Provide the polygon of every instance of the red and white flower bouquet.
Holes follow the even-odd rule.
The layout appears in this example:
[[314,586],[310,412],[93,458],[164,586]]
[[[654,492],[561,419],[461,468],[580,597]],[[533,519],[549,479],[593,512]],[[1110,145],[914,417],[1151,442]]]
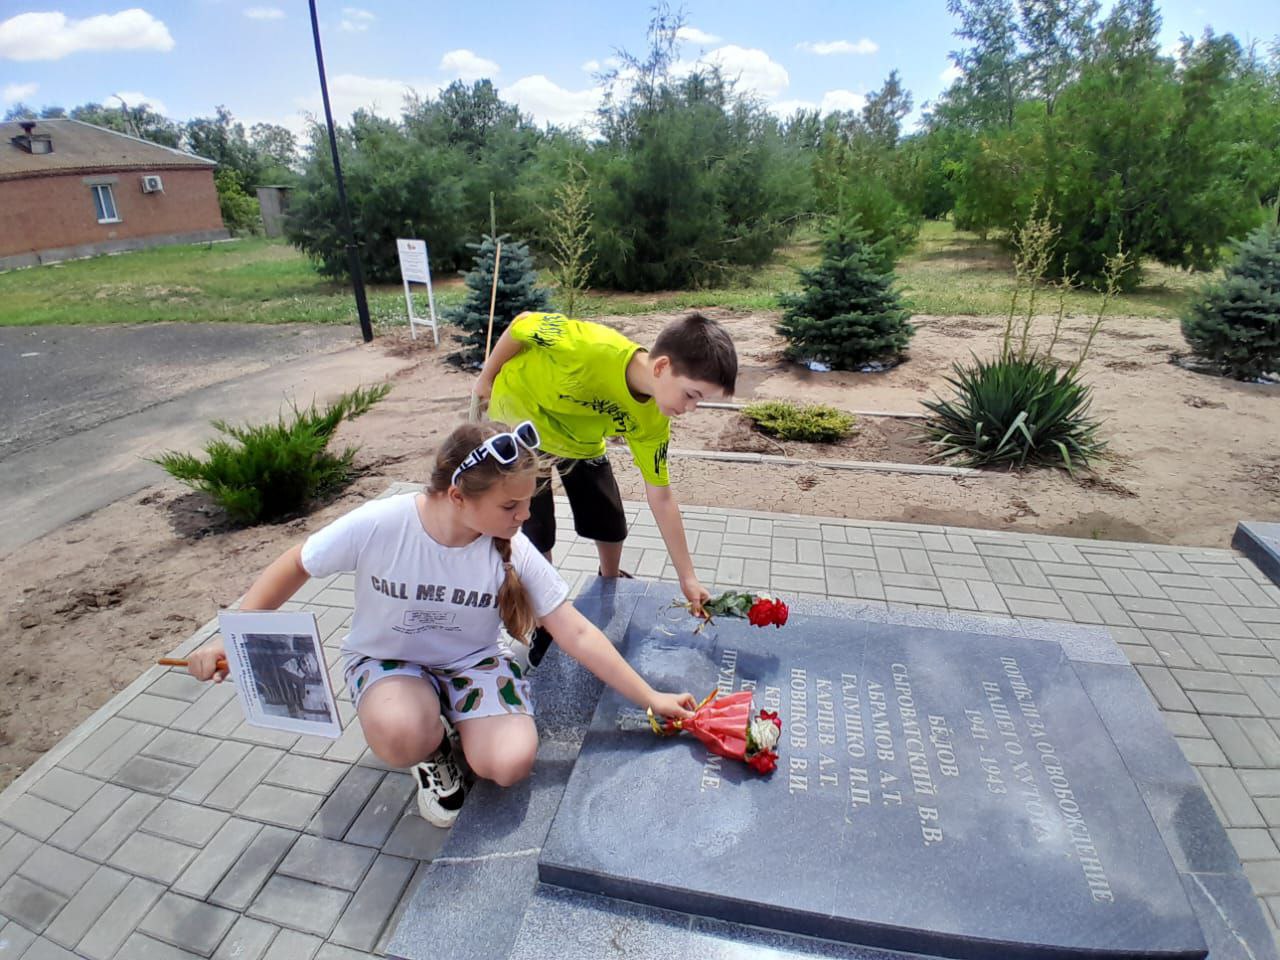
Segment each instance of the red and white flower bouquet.
[[[707,626],[713,624],[716,616],[743,619],[747,619],[753,626],[762,627],[772,625],[779,628],[788,621],[789,609],[786,603],[767,595],[735,591],[727,591],[703,603],[704,620],[694,631],[698,633]],[[676,600],[672,605],[691,610],[691,603]]]
[[699,739],[711,752],[730,759],[740,760],[761,774],[771,773],[776,767],[778,756],[776,749],[782,726],[778,713],[762,710],[753,718],[753,691],[746,690],[723,696],[714,691],[701,702],[691,719],[658,721],[650,710],[649,721],[655,732],[669,737],[684,730]]

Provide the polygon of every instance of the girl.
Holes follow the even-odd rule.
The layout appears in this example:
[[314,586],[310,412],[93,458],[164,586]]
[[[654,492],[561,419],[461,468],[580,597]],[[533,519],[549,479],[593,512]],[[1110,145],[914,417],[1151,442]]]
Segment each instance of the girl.
[[[471,772],[506,787],[529,775],[538,745],[527,678],[499,644],[499,626],[524,642],[537,624],[545,627],[563,650],[632,702],[665,717],[687,718],[696,704],[690,693],[658,693],[630,667],[604,635],[567,602],[568,586],[519,530],[529,515],[538,475],[537,431],[528,421],[507,433],[490,423],[461,425],[451,433],[438,453],[427,491],[371,501],[338,519],[279,557],[260,575],[242,601],[243,610],[271,610],[288,600],[311,577],[356,571],[355,607],[350,632],[343,644],[345,679],[369,746],[389,766],[415,768],[420,815],[437,826],[451,826],[463,802],[463,783],[449,735],[454,727]],[[219,638],[191,655],[189,671],[200,680],[224,678],[216,663],[226,653]]]

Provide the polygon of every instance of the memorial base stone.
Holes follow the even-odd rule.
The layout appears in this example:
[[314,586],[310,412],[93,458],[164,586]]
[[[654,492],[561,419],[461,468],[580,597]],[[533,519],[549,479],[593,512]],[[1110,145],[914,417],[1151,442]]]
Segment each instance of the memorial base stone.
[[1104,630],[1033,621],[1000,620],[823,601],[797,601],[783,631],[726,622],[693,637],[690,622],[666,608],[679,591],[671,585],[598,580],[578,603],[655,687],[706,691],[754,689],[757,705],[781,710],[785,725],[778,771],[765,779],[732,761],[714,758],[692,738],[658,739],[641,722],[642,715],[554,649],[532,679],[543,741],[534,775],[507,791],[482,784],[472,793],[448,843],[412,896],[387,952],[398,958],[701,958],[896,957],[1147,957],[1276,958],[1270,934],[1225,832],[1136,674]]

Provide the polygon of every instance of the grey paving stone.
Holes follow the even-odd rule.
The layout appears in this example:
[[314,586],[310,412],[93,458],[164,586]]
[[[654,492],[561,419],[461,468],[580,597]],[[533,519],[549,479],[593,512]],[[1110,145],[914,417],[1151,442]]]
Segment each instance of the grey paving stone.
[[885,585],[885,599],[892,603],[900,603],[923,604],[933,606],[946,606],[946,598],[940,590],[928,590]]
[[1017,616],[1063,621],[1070,621],[1070,612],[1059,602],[1048,603],[1028,600],[1005,599],[1010,612]]
[[5,844],[16,832],[11,828],[0,823],[0,848],[2,848]]
[[936,577],[914,573],[882,573],[881,578],[886,587],[903,587],[937,591],[941,588]]
[[1280,893],[1280,860],[1268,860],[1244,863],[1244,869],[1256,894],[1264,896]]
[[977,554],[977,547],[970,536],[948,531],[946,537],[952,552],[958,553]]
[[198,852],[189,846],[149,834],[134,833],[125,840],[107,862],[112,866],[138,876],[170,884],[177,878]]
[[450,831],[432,825],[417,814],[416,804],[411,803],[382,847],[382,852],[398,857],[424,861],[434,859],[442,848],[449,835]]
[[1008,609],[1003,598],[994,584],[980,580],[968,579],[967,584],[979,610],[986,612],[1008,613]]
[[978,541],[978,552],[986,558],[1003,558],[1026,561],[1034,561],[1034,557],[1025,545],[1019,544]]
[[147,692],[153,695],[184,700],[192,703],[199,698],[207,689],[207,684],[196,679],[184,670],[180,669],[170,669],[147,688]]
[[131,835],[145,818],[160,802],[160,798],[145,794],[132,793],[127,796],[97,829],[93,831],[76,850],[82,855],[101,862],[107,860],[127,837]]
[[198,732],[204,735],[219,738],[228,738],[243,724],[243,712],[238,703],[229,701],[224,703],[207,723],[200,727]]
[[367,846],[380,847],[387,838],[413,795],[413,782],[407,774],[393,773],[387,774],[343,838],[348,842]]
[[10,831],[8,839],[0,844],[0,883],[2,883],[15,873],[40,845],[39,841],[24,834]]
[[1195,634],[1178,634],[1177,639],[1180,645],[1197,667],[1213,671],[1226,671],[1226,666],[1218,655],[1202,636]]
[[138,926],[138,931],[168,944],[192,951],[206,958],[212,954],[237,918],[237,913],[173,893],[165,893]]
[[1170,668],[1195,669],[1197,665],[1195,660],[1182,646],[1177,636],[1166,631],[1147,630],[1146,633],[1150,640],[1152,646],[1159,654],[1163,662]]
[[147,693],[141,693],[119,710],[117,716],[166,727],[191,706],[189,701],[157,696]]
[[1149,665],[1162,665],[1163,663],[1156,651],[1148,644],[1139,644],[1120,643],[1119,645],[1131,664],[1136,665],[1142,664]]
[[238,807],[237,816],[299,830],[306,826],[325,799],[319,795],[266,784],[258,784]]
[[1162,710],[1196,712],[1194,707],[1167,667],[1141,666],[1135,667]]
[[139,755],[131,758],[122,765],[111,778],[113,782],[136,790],[164,795],[168,794],[192,772],[190,767],[161,760],[146,756]]
[[1162,598],[1154,599],[1143,596],[1120,596],[1117,600],[1123,608],[1131,613],[1145,613],[1178,615],[1180,611],[1178,605],[1167,599]]
[[277,875],[271,878],[246,911],[249,916],[300,931],[328,937],[351,896],[346,891]]
[[[34,941],[22,956],[23,960],[76,960],[75,955],[47,939],[40,938]],[[1,958],[4,953],[0,953]]]
[[1162,712],[1162,717],[1167,727],[1175,736],[1188,737],[1211,738],[1211,733],[1200,716],[1194,713],[1182,712],[1167,712]]
[[170,762],[198,767],[206,761],[219,745],[220,741],[192,733],[171,729],[159,734],[143,751],[146,755]]
[[231,818],[223,825],[172,886],[174,891],[205,900],[223,878],[262,828],[259,823]]
[[229,682],[219,684],[210,684],[205,692],[168,726],[174,729],[189,732],[199,731],[211,721],[235,696],[235,689]]
[[967,610],[975,610],[979,607],[969,587],[964,580],[939,575],[938,582],[948,607]]
[[0,957],[8,958],[17,958],[37,939],[37,935],[27,930],[17,923],[4,921],[4,917],[0,917],[0,952]]
[[1172,673],[1179,684],[1185,690],[1192,690],[1229,693],[1235,693],[1244,692],[1236,678],[1227,673],[1215,672],[1192,669],[1174,669]]
[[1228,765],[1227,759],[1217,742],[1211,739],[1176,737],[1177,742],[1188,762],[1194,765],[1200,766],[1211,765],[1224,766]]
[[316,956],[315,960],[370,960],[370,954],[329,942],[322,946]]
[[198,955],[193,953],[156,940],[143,934],[135,932],[129,937],[120,953],[121,958],[127,957],[131,960],[197,960]]
[[1067,609],[1073,621],[1083,623],[1104,623],[1103,618],[1101,614],[1093,604],[1088,594],[1069,590],[1059,590],[1058,594],[1060,601]]
[[741,581],[745,560],[739,557],[721,557],[717,563],[715,580],[716,584],[733,584]]
[[903,562],[908,574],[915,574],[930,577],[934,577],[934,571],[927,551],[920,549],[903,549],[902,554]]
[[1259,797],[1255,799],[1255,803],[1261,813],[1266,823],[1270,827],[1280,827],[1280,798]]
[[394,911],[417,866],[414,861],[381,854],[366,876],[331,934],[331,941],[366,951],[372,951],[388,920]]
[[1109,595],[1097,594],[1091,596],[1091,602],[1102,617],[1105,624],[1109,626],[1126,627],[1133,627],[1134,623],[1115,598]]
[[352,722],[345,724],[342,736],[336,741],[325,755],[326,759],[334,760],[340,762],[353,763],[357,760],[367,747],[358,719]]
[[1243,694],[1215,693],[1188,691],[1187,695],[1200,714],[1218,714],[1241,717],[1258,716],[1260,712],[1250,697]]
[[[82,772],[103,779],[111,779],[127,763],[134,759],[161,731],[160,727],[133,721],[124,721],[129,723],[129,728],[122,732],[118,738],[105,747],[102,752],[85,766]],[[70,766],[64,758],[62,766]]]
[[1258,676],[1240,676],[1238,681],[1245,691],[1264,716],[1271,718],[1280,718],[1280,697],[1267,678]]
[[29,794],[21,794],[0,813],[0,820],[15,829],[42,841],[46,840],[72,815],[70,811],[58,805]]
[[370,848],[305,834],[299,838],[277,869],[277,873],[354,892],[359,885],[378,852]]
[[240,916],[213,955],[213,960],[260,960],[279,931],[277,927],[248,917]]
[[74,948],[131,880],[128,875],[102,865],[69,901],[45,932],[47,937],[69,949]]
[[874,552],[878,567],[883,572],[889,572],[906,573],[906,568],[899,548],[876,546]]
[[34,852],[18,870],[19,875],[70,899],[85,884],[98,868],[97,864],[44,844]]
[[60,760],[59,765],[76,772],[85,772],[89,764],[99,757],[102,752],[134,726],[136,722],[116,717],[111,717]]
[[269,876],[298,837],[296,833],[271,826],[264,826],[207,898],[210,902],[235,910],[243,910],[250,904]]
[[1238,721],[1260,756],[1262,765],[1268,767],[1280,767],[1280,739],[1275,728],[1275,722],[1260,718],[1239,718]]
[[1018,575],[1024,585],[1031,587],[1046,588],[1050,587],[1050,583],[1039,565],[1035,562],[1015,560],[1014,564]]
[[1280,850],[1268,830],[1257,828],[1231,828],[1226,831],[1241,861],[1280,859]]
[[141,830],[194,846],[204,847],[229,818],[227,813],[179,801],[169,799],[164,801],[142,822]]
[[102,782],[88,776],[58,767],[54,767],[32,785],[27,792],[73,811],[80,809],[102,786]]
[[1262,764],[1261,758],[1254,744],[1240,725],[1238,718],[1225,716],[1204,716],[1205,724],[1231,765],[1241,767],[1256,767]]
[[1056,604],[1060,603],[1058,593],[1053,589],[1010,584],[1001,584],[998,588],[1007,601],[1012,600],[1030,601],[1048,604]]
[[1280,797],[1280,769],[1261,769],[1257,770],[1242,770],[1238,771],[1240,779],[1249,793],[1255,797]]
[[[217,745],[207,759],[178,786],[171,793],[172,798],[195,803],[203,803],[218,786],[246,757],[253,748],[246,744],[232,741],[224,741]],[[198,738],[206,741],[212,738]]]
[[201,801],[204,805],[227,810],[232,810],[240,806],[269,771],[284,754],[281,750],[264,746],[255,746],[233,770],[227,774],[215,788]]
[[37,934],[42,933],[48,925],[67,902],[67,898],[16,874],[9,878],[0,888],[0,915],[16,922]]
[[333,840],[343,837],[381,781],[384,775],[382,771],[357,766],[351,767],[306,828],[308,833],[315,833]]
[[1132,556],[1127,553],[1111,553],[1085,547],[1081,547],[1080,552],[1092,566],[1113,569],[1122,569],[1126,571],[1136,571],[1141,569],[1138,561]]
[[1219,656],[1225,669],[1234,674],[1254,676],[1280,676],[1280,662],[1269,656],[1245,656],[1230,654],[1223,654]]
[[292,930],[281,930],[262,960],[312,960],[323,942],[320,938]]
[[[796,547],[797,541],[789,538],[780,538],[772,541],[769,551],[772,562],[779,564],[793,564],[799,562]],[[753,555],[758,555],[753,550]]]
[[1257,806],[1244,787],[1235,771],[1225,767],[1199,767],[1198,771],[1209,788],[1220,809],[1225,825],[1231,827],[1261,827],[1267,826]]

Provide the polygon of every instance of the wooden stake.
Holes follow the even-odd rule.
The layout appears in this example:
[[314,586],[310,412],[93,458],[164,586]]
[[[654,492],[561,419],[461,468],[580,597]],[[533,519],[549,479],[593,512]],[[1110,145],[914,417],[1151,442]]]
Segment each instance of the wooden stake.
[[[495,263],[491,293],[491,301],[483,362],[487,362],[492,347],[492,335],[496,305],[496,291],[499,277],[501,250],[501,243],[496,241],[495,254]],[[477,422],[479,418],[479,398],[473,391],[471,399],[468,417],[468,422]]]
[[[157,664],[162,666],[183,667],[187,667],[190,662],[186,659],[162,658],[157,661]],[[229,668],[225,658],[219,658],[216,664],[216,670],[225,670]]]

